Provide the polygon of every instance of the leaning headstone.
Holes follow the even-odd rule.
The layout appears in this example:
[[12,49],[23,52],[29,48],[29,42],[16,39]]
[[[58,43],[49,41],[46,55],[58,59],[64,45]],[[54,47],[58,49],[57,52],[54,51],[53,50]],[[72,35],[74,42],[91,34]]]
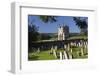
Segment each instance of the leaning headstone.
[[55,50],[53,50],[53,54],[56,59],[57,57],[57,55]]
[[63,59],[62,52],[60,52],[60,60],[62,60]]
[[65,59],[68,59],[68,57],[66,53],[66,51],[64,51],[64,55]]

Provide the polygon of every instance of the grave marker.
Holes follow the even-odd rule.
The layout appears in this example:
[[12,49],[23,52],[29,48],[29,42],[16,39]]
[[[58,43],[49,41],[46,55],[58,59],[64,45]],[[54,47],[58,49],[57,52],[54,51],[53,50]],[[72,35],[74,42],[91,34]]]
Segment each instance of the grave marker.
[[62,52],[60,52],[60,60],[62,60],[63,59]]
[[66,51],[64,51],[64,55],[65,59],[68,59],[68,57],[66,53]]

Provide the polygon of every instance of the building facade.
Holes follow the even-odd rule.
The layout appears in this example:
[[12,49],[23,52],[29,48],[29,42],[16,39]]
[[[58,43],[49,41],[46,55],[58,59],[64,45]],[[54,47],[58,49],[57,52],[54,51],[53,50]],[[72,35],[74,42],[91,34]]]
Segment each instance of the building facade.
[[66,40],[69,36],[69,27],[65,25],[61,26],[58,28],[58,40]]

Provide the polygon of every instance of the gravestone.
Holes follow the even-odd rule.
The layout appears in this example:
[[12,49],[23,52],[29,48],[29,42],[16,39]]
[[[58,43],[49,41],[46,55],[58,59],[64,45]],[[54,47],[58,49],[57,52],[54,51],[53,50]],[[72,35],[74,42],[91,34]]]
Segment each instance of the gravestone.
[[79,57],[79,51],[76,52],[78,57]]
[[74,46],[77,46],[76,42],[74,42]]
[[52,48],[54,47],[51,47],[51,51],[52,53],[54,49]]
[[72,55],[73,54],[69,53],[69,59],[72,59]]
[[60,60],[62,60],[63,59],[62,52],[58,52],[60,53]]
[[66,51],[64,51],[64,55],[65,59],[69,59],[68,58]]
[[70,45],[68,43],[67,48],[68,52],[70,49]]
[[86,45],[88,45],[88,42],[86,40]]
[[37,52],[39,53],[40,52],[40,48],[38,48]]
[[57,55],[55,50],[54,48],[53,53],[54,57],[57,58]]
[[57,46],[55,46],[55,50],[57,50]]
[[78,45],[80,48],[81,45],[79,41]]
[[72,53],[73,50],[71,48],[70,52]]
[[65,43],[64,48],[65,49],[67,49],[67,45]]
[[83,56],[84,55],[84,51],[82,47],[81,49],[81,55]]

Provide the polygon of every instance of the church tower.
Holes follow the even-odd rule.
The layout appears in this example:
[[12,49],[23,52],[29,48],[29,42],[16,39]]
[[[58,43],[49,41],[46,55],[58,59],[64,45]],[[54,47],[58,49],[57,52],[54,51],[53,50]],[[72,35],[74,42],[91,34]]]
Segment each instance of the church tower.
[[69,36],[69,27],[65,25],[60,25],[60,27],[58,29],[58,40],[66,40]]

